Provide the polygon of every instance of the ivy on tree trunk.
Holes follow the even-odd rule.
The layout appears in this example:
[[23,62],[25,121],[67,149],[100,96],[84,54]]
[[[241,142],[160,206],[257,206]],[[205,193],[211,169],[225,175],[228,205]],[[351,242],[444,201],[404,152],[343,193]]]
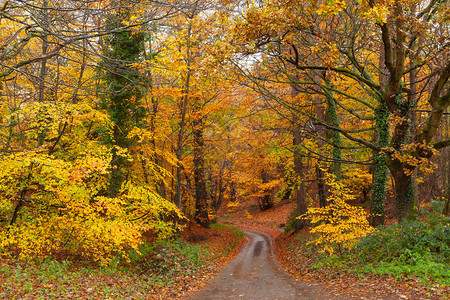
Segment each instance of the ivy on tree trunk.
[[[371,200],[371,225],[376,226],[384,224],[385,213],[384,210],[384,203],[386,191],[386,187],[388,176],[387,158],[384,152],[375,152],[374,157],[374,170],[372,183]],[[377,133],[378,146],[380,149],[386,147],[389,141],[389,127],[388,122],[389,112],[384,105],[380,104],[378,108],[375,110],[376,126],[378,130]]]
[[[144,33],[140,32],[134,32],[130,29],[126,27],[125,23],[130,17],[130,13],[119,10],[114,14],[108,16],[106,23],[106,29],[113,32],[105,38],[103,49],[103,61],[99,63],[101,77],[104,79],[105,89],[107,93],[102,105],[107,111],[113,124],[112,135],[105,134],[104,139],[106,143],[126,149],[127,149],[134,143],[127,135],[134,126],[140,126],[145,115],[145,111],[140,101],[143,95],[141,87],[139,83],[143,80],[137,70],[132,68],[130,64],[138,62],[141,60],[144,49]],[[109,196],[114,197],[118,194],[123,182],[126,180],[126,169],[128,164],[125,158],[117,154],[117,149],[113,149],[113,157],[111,163],[111,171],[110,184],[107,192]]]

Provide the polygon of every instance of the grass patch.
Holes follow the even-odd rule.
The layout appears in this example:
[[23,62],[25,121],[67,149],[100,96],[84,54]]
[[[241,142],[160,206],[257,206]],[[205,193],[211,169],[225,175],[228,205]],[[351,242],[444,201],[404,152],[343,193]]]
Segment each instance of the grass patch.
[[166,278],[173,277],[173,275],[182,272],[188,274],[194,273],[198,266],[202,265],[205,261],[199,257],[203,246],[190,244],[183,240],[179,239],[171,241],[163,241],[156,244],[148,245],[142,245],[139,250],[139,252],[131,251],[126,262],[122,261],[121,265],[125,267],[129,270],[134,270],[140,273],[152,274],[153,276]]
[[243,231],[236,228],[232,226],[227,225],[218,223],[213,223],[212,225],[211,223],[211,228],[224,229],[228,229],[232,230],[235,234],[235,236],[239,239],[243,238],[244,237],[244,233]]

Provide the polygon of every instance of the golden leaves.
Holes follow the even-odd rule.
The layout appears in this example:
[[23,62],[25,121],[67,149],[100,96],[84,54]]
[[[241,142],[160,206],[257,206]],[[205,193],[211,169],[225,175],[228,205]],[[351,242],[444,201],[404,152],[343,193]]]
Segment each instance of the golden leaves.
[[326,16],[331,15],[336,15],[340,12],[344,10],[346,8],[347,4],[345,0],[329,0],[331,1],[326,1],[325,4],[320,4],[318,9],[316,11],[318,15],[322,15]]
[[352,249],[360,238],[375,230],[375,228],[371,227],[367,220],[365,211],[361,208],[347,204],[346,201],[354,198],[349,189],[340,182],[337,182],[331,174],[327,174],[326,180],[330,188],[331,194],[328,200],[331,203],[327,206],[322,208],[309,208],[306,214],[299,217],[310,221],[314,226],[310,232],[318,234],[316,238],[309,243],[321,246],[323,252],[327,252],[330,256],[334,254],[336,245],[339,251]]
[[326,40],[320,40],[318,43],[313,46],[310,47],[311,52],[319,56],[323,56],[324,58],[324,62],[323,60],[324,65],[329,67],[333,66],[337,63],[339,58],[339,54],[340,54],[336,44],[334,43],[327,42]]
[[381,4],[377,3],[377,4],[362,11],[361,15],[365,18],[379,24],[383,24],[387,22],[388,17],[391,12],[391,7]]
[[400,149],[397,150],[392,147],[386,147],[382,149],[382,150],[390,155],[392,159],[397,161],[404,165],[403,172],[408,176],[412,176],[415,169],[418,169],[426,175],[432,173],[437,166],[434,162],[431,161],[429,157],[433,156],[437,156],[439,153],[433,146],[418,142],[413,143],[400,145]]
[[177,227],[168,222],[162,221],[161,216],[171,214],[182,218],[181,212],[172,204],[159,196],[146,186],[139,186],[130,181],[123,187],[121,196],[114,198],[98,195],[101,191],[106,189],[109,181],[109,169],[112,156],[110,150],[106,146],[98,145],[96,149],[87,149],[76,154],[76,158],[70,160],[67,156],[63,159],[37,151],[20,152],[0,159],[0,214],[9,218],[19,202],[24,204],[20,212],[20,217],[12,226],[0,228],[1,236],[0,244],[4,250],[15,249],[20,250],[20,258],[41,257],[63,249],[75,255],[86,256],[105,263],[116,253],[123,253],[130,248],[136,248],[141,242],[142,231],[153,230],[162,237],[170,236]]

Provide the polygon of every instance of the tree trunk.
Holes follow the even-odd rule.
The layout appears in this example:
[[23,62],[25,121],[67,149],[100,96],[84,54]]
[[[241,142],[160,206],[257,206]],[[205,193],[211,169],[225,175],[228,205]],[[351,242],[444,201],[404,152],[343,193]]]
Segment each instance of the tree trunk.
[[405,166],[397,161],[390,162],[389,168],[393,177],[395,186],[394,186],[396,206],[398,221],[401,222],[408,218],[412,216],[414,206],[414,202],[413,177],[405,174],[404,170]]
[[[324,207],[327,206],[327,186],[325,180],[325,172],[321,168],[321,159],[319,158],[316,168],[317,182],[318,193],[319,203],[320,207]],[[325,114],[325,110],[322,103],[324,102],[321,95],[319,91],[315,94],[314,99],[315,107],[317,116],[320,121],[325,122],[326,118]],[[320,128],[317,133],[319,138],[318,141],[318,147],[320,148],[324,147],[327,133],[325,128]],[[312,76],[315,82],[320,82],[321,78],[318,72],[314,72]],[[314,87],[318,90],[320,90],[319,86]]]
[[187,71],[184,90],[184,95],[182,98],[182,102],[180,115],[181,119],[179,124],[180,128],[178,134],[177,146],[176,151],[176,156],[178,161],[177,168],[177,174],[176,197],[176,205],[180,208],[182,207],[181,186],[181,163],[183,143],[184,132],[185,126],[185,121],[187,110],[187,104],[189,99],[190,87],[191,65],[191,42],[192,24],[191,20],[188,25],[188,30],[186,38],[187,43],[187,47],[186,51],[187,55],[186,62],[187,60]]
[[202,226],[209,229],[210,223],[208,212],[208,197],[206,187],[205,177],[204,172],[204,152],[203,129],[203,119],[201,118],[194,121],[193,124],[194,130],[193,128],[194,146],[193,151],[194,157],[193,161],[194,165],[195,198],[195,221]]
[[[445,149],[444,160],[445,174],[443,179],[444,181],[444,188],[445,186],[444,191],[446,198],[444,205],[443,211],[442,213],[446,216],[450,216],[450,210],[449,206],[450,198],[450,149]],[[449,138],[450,126],[450,120],[448,117],[447,119],[445,129],[445,138],[447,139]],[[447,113],[450,113],[450,108],[447,108]]]
[[218,194],[217,199],[215,205],[215,210],[217,211],[220,207],[223,201],[225,189],[223,183],[223,178],[221,177],[219,178],[218,187]]
[[231,181],[230,186],[230,201],[232,202],[236,202],[237,198],[236,197],[236,191],[235,182],[233,181]]
[[[38,98],[38,102],[43,102],[45,99],[46,80],[48,68],[47,65],[47,59],[43,59],[40,64],[39,77]],[[47,54],[49,44],[47,34],[42,36],[42,44],[41,53],[43,57]],[[38,145],[41,146],[43,145],[46,134],[46,129],[40,129],[38,133],[37,140]],[[48,11],[45,11],[43,17],[41,21],[45,28],[47,29],[49,25],[49,18]],[[48,9],[48,1],[46,0],[42,3],[44,9]]]
[[208,203],[209,203],[211,208],[215,211],[215,205],[216,201],[215,194],[215,182],[210,169],[205,176],[205,181],[206,179],[205,186],[206,184],[205,188],[206,190]]
[[[112,151],[111,168],[109,184],[108,189],[108,197],[116,197],[119,193],[121,186],[125,179],[124,169],[126,168],[126,160],[121,156],[117,156],[117,150],[113,149]],[[120,125],[115,124],[113,130],[113,135],[116,146],[118,141],[121,137],[120,130]]]
[[[294,133],[294,137],[293,141],[294,147],[294,170],[297,177],[297,181],[295,193],[296,201],[296,217],[299,217],[307,212],[306,197],[304,179],[304,167],[302,157],[299,148],[301,141],[300,133],[298,127]],[[307,225],[306,220],[296,219],[295,226],[296,231],[303,229]]]
[[[385,215],[384,206],[386,194],[386,187],[389,174],[387,166],[387,159],[386,154],[375,151],[373,152],[374,162],[372,177],[370,216],[370,222],[372,226],[384,225]],[[389,142],[389,129],[388,118],[390,113],[388,109],[384,104],[382,99],[378,98],[379,106],[375,109],[376,131],[374,135],[378,148],[383,148],[388,146]],[[386,76],[387,70],[384,63],[385,59],[384,47],[381,44],[380,48],[379,69],[384,71],[379,73],[379,81],[382,86],[385,86],[387,82],[387,78]]]
[[[150,93],[150,103],[147,102],[147,98],[145,98],[146,104],[150,118],[149,124],[152,135],[150,139],[150,144],[152,148],[153,154],[153,160],[154,164],[164,168],[164,156],[157,154],[157,147],[155,137],[157,122],[156,118],[158,113],[159,107],[159,100],[154,95],[154,80],[153,78],[154,76],[150,68],[145,75],[146,79],[148,88]],[[154,184],[157,192],[162,198],[167,199],[167,193],[165,184],[164,179],[160,179],[159,181],[155,181]],[[148,51],[144,51],[144,56],[145,60],[153,60],[155,53],[152,46],[153,38],[151,35],[151,29],[149,32],[148,47]],[[164,146],[163,146],[161,150],[164,150]],[[147,164],[145,164],[145,165],[147,169]]]
[[[41,62],[40,66],[39,83],[39,92],[38,99],[39,103],[44,101],[45,87],[45,82],[47,74],[47,59],[43,59]],[[48,10],[48,2],[49,1],[45,0],[42,5],[45,11],[43,17],[42,22],[45,28],[47,29],[49,25],[49,18],[47,8]],[[41,53],[44,57],[47,53],[49,44],[48,41],[47,35],[42,36],[42,51]]]
[[[78,98],[78,94],[83,84],[83,78],[87,64],[86,65],[87,55],[87,40],[83,38],[82,47],[82,59],[77,84],[72,96],[72,103],[74,104],[78,103],[79,99]],[[87,19],[88,17],[86,13],[83,17],[83,21],[82,25],[83,31],[86,31]]]
[[[386,192],[386,188],[388,177],[387,158],[384,153],[374,153],[374,170],[372,182],[370,216],[371,214],[371,225],[376,226],[383,225],[385,217],[384,204]],[[389,112],[384,105],[380,104],[378,108],[375,110],[376,126],[378,130],[377,135],[377,143],[379,148],[387,147],[389,140],[389,125],[387,120],[389,116]]]
[[[326,130],[326,134],[327,140],[332,143],[332,155],[333,161],[331,165],[331,172],[335,177],[336,181],[340,181],[342,174],[342,166],[340,161],[342,157],[341,145],[341,141],[340,132],[333,130]],[[336,109],[336,104],[330,90],[327,89],[325,92],[327,93],[326,100],[327,105],[325,119],[328,124],[338,129],[340,125]],[[325,77],[325,83],[327,87],[331,87],[330,81]]]
[[[263,211],[271,208],[272,206],[273,208],[273,203],[271,198],[270,191],[268,190],[264,190],[263,192],[264,194],[262,198],[260,200],[260,209]],[[269,179],[267,173],[264,169],[261,173],[262,184],[263,183],[267,183]]]
[[324,172],[320,167],[318,164],[316,167],[317,184],[318,190],[318,192],[319,204],[322,208],[327,206],[326,195],[325,177]]
[[[419,41],[412,42],[411,48],[412,50],[409,55],[409,67],[413,69],[409,73],[409,77],[410,91],[408,94],[408,100],[409,106],[413,108],[411,111],[411,122],[409,138],[409,142],[412,143],[414,142],[416,135],[417,120],[417,116],[416,112],[418,99],[417,98],[417,80],[418,70],[413,67],[416,60],[419,55],[418,47],[421,43],[420,39]],[[418,184],[416,180],[413,180],[414,201],[414,205],[418,207],[420,206],[418,194]],[[416,168],[413,178],[417,178],[417,174],[418,170]]]
[[[294,149],[293,154],[294,166],[294,170],[296,174],[295,186],[296,208],[296,217],[298,217],[306,213],[307,210],[304,180],[305,169],[302,156],[300,149],[300,146],[302,142],[302,136],[301,131],[302,129],[298,123],[298,118],[294,116],[293,144]],[[301,230],[307,225],[306,220],[296,218],[295,224],[295,231]],[[299,93],[293,86],[290,94],[294,97]]]
[[25,193],[26,195],[27,188],[25,188],[20,192],[20,196],[18,201],[14,209],[14,211],[10,221],[9,226],[7,230],[9,231],[9,230],[15,223],[19,214],[19,212],[21,209],[24,203]]
[[[216,212],[220,207],[223,201],[224,195],[224,193],[226,189],[226,185],[224,185],[224,178],[223,180],[224,174],[224,170],[227,164],[227,161],[224,161],[220,170],[219,175],[217,186],[215,188],[216,192],[215,190],[215,199],[214,208]],[[218,190],[218,194],[217,196],[217,192]]]
[[[397,159],[391,157],[388,166],[394,179],[395,189],[395,197],[397,217],[400,222],[411,216],[415,204],[414,197],[414,181],[413,174],[416,167],[408,165],[407,162],[402,162]],[[397,111],[397,116],[401,117],[402,121],[395,125],[394,131],[391,144],[393,149],[402,154],[402,146],[407,143],[411,124],[411,112],[409,109],[404,111]],[[408,175],[404,173],[407,171]]]
[[446,200],[445,201],[442,213],[446,216],[450,216],[450,206],[449,208],[450,200],[450,182],[447,182]]

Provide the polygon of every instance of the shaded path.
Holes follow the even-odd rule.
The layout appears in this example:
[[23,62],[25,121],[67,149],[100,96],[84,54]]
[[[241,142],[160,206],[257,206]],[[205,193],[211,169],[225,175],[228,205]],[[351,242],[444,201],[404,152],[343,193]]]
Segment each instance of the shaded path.
[[296,281],[283,271],[281,269],[274,258],[271,238],[267,235],[263,233],[255,231],[244,231],[248,241],[238,257],[233,261],[220,273],[202,290],[193,295],[190,299],[195,300],[220,299],[268,299],[272,300],[277,299],[336,299],[336,296],[331,297],[325,295],[320,291],[320,287],[303,282]]

